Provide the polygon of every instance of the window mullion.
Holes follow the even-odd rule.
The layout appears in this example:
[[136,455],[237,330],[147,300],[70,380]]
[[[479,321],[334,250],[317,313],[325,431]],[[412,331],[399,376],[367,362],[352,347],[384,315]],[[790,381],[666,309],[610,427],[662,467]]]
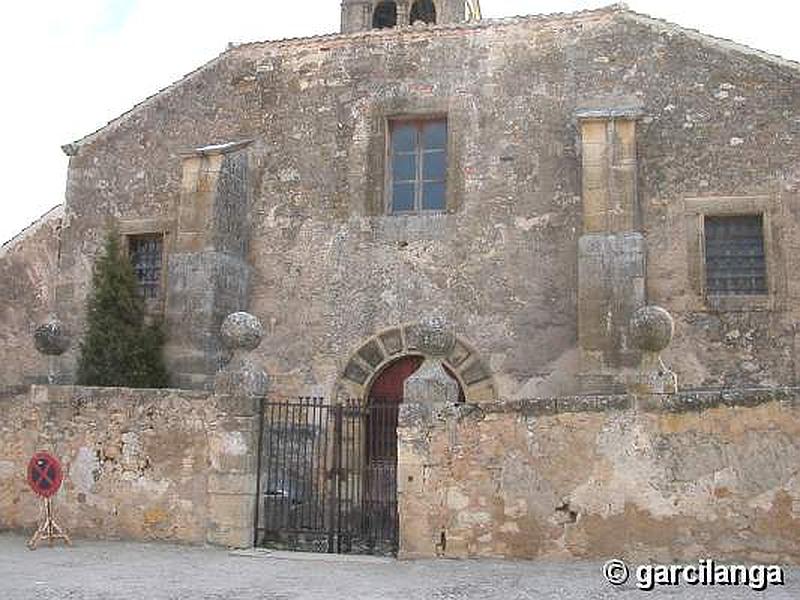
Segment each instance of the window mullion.
[[423,131],[422,124],[418,122],[416,129],[416,137],[415,148],[416,162],[415,185],[415,211],[420,212],[422,209],[422,184],[423,168],[422,164],[423,156],[422,146],[423,142]]

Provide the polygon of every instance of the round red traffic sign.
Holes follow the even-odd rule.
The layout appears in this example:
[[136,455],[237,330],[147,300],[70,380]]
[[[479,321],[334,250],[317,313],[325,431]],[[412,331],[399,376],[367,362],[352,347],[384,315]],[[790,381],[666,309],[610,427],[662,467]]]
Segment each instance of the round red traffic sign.
[[29,463],[27,480],[32,490],[38,495],[45,498],[51,497],[57,493],[63,481],[63,474],[61,465],[59,460],[48,452],[42,451],[34,454]]

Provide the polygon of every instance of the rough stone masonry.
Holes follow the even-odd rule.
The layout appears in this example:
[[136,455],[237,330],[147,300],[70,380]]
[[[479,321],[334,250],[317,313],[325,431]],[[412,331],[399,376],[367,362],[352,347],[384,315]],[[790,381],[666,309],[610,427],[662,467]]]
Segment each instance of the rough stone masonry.
[[25,477],[28,461],[35,451],[48,448],[63,460],[67,479],[55,502],[59,523],[77,537],[113,539],[164,540],[244,547],[252,546],[257,474],[255,458],[259,427],[257,399],[179,390],[135,390],[120,388],[85,388],[66,386],[32,386],[30,391],[0,398],[0,530],[21,530],[35,527],[39,514],[39,503],[29,488]]
[[[126,236],[163,235],[163,268],[156,310],[165,317],[169,332],[168,357],[175,386],[209,388],[226,355],[217,332],[226,314],[247,309],[265,322],[265,342],[256,354],[283,392],[333,395],[340,387],[355,393],[394,355],[379,334],[420,321],[429,310],[452,320],[468,357],[455,371],[468,398],[491,400],[619,390],[638,359],[625,334],[631,313],[645,304],[663,305],[676,319],[676,341],[665,357],[687,386],[792,384],[796,379],[798,183],[800,179],[800,68],[794,63],[612,6],[573,14],[464,22],[449,17],[435,25],[368,30],[364,22],[353,33],[240,45],[231,49],[92,134],[64,147],[70,156],[66,204],[2,250],[2,384],[41,381],[44,369],[28,335],[52,312],[79,338],[92,263],[110,221]],[[408,117],[447,119],[446,209],[439,212],[393,214],[387,207],[386,141],[391,122]],[[728,214],[762,216],[767,290],[744,298],[710,294],[706,288],[703,243],[704,218]],[[74,372],[75,347],[63,357],[63,373]],[[378,340],[378,354],[365,357],[371,340]]]
[[[254,499],[253,445],[213,433],[221,423],[247,430],[261,396],[242,394],[246,414],[225,406],[212,388],[246,381],[277,396],[303,395],[368,400],[373,384],[402,358],[426,359],[424,386],[450,376],[466,403],[415,411],[399,428],[402,546],[408,554],[592,556],[609,552],[665,556],[709,549],[727,556],[796,561],[798,503],[794,388],[799,377],[800,64],[613,6],[570,14],[483,20],[454,0],[434,0],[435,18],[420,24],[414,2],[344,1],[341,34],[237,45],[98,130],[63,147],[69,158],[66,201],[0,250],[0,407],[3,413],[1,524],[18,528],[30,523],[15,476],[19,457],[39,443],[60,444],[81,490],[69,496],[69,523],[89,534],[248,542]],[[51,380],[72,383],[94,259],[110,226],[118,229],[148,290],[148,312],[165,322],[172,391],[88,391],[67,386],[19,387]],[[630,332],[631,317],[658,305],[674,317],[674,342],[659,355]],[[263,342],[240,361],[219,332],[229,314],[248,311],[263,323]],[[33,331],[57,320],[74,338],[67,352],[47,359],[35,353]],[[434,362],[420,333],[433,314],[452,325],[452,344]],[[742,396],[744,404],[673,415],[669,408],[691,407],[696,389]],[[101,422],[121,454],[108,458],[94,424]],[[113,476],[129,483],[132,500],[114,499]],[[142,435],[154,442],[147,462],[135,449]],[[220,448],[238,452],[236,460],[214,458]],[[57,437],[50,414],[70,425]],[[762,394],[787,396],[761,403]],[[194,491],[174,492],[181,481]]]
[[684,562],[706,557],[771,564],[800,562],[800,522],[797,467],[799,457],[797,389],[725,394],[710,392],[659,397],[653,405],[631,396],[584,397],[477,405],[403,405],[399,430],[399,484],[401,556],[408,557],[511,557],[557,559],[622,558],[635,562]]

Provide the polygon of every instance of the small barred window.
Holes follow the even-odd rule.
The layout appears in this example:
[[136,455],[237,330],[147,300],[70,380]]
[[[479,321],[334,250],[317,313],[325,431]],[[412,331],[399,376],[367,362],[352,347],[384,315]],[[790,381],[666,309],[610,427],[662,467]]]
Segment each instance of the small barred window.
[[160,234],[129,236],[129,256],[138,282],[140,295],[146,299],[154,299],[159,297],[161,278],[163,237]]
[[704,220],[706,275],[706,288],[708,293],[714,295],[750,295],[767,293],[767,275],[762,215],[745,215],[743,216],[706,216]]

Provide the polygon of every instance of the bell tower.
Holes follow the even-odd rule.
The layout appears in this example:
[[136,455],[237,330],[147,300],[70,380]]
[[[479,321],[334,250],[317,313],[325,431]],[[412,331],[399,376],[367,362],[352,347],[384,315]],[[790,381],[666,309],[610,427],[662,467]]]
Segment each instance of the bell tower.
[[425,24],[429,25],[459,23],[481,20],[479,0],[341,0],[341,32],[345,33]]

